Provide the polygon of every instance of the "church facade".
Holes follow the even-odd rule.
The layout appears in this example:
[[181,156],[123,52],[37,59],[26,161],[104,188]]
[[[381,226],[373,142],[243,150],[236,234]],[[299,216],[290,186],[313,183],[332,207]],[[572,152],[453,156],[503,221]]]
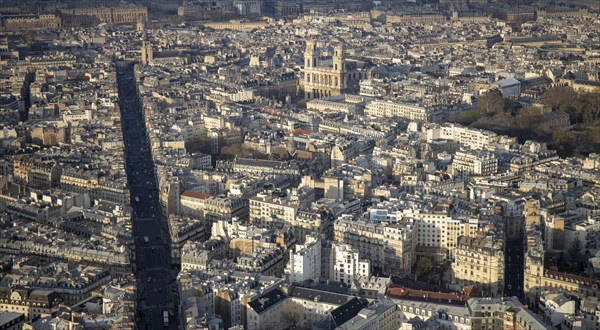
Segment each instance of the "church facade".
[[313,99],[339,95],[345,93],[354,93],[358,91],[359,83],[360,79],[366,79],[369,73],[368,66],[365,62],[351,61],[347,60],[344,55],[344,47],[340,44],[336,45],[333,50],[333,56],[331,60],[321,58],[317,45],[315,41],[308,40],[304,56],[304,61],[303,76],[301,80],[300,87],[304,94],[305,99]]

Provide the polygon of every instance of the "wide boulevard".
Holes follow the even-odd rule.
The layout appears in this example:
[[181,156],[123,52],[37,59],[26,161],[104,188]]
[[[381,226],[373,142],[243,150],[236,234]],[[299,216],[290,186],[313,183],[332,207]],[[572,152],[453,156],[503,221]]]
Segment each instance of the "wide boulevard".
[[175,278],[176,274],[171,263],[170,242],[166,221],[162,215],[158,194],[156,177],[144,122],[142,108],[135,83],[133,64],[117,63],[117,75],[119,102],[121,113],[126,163],[131,196],[131,205],[133,209],[133,233],[135,240],[135,272],[137,280],[136,329],[177,329],[179,319],[177,313],[178,301]]

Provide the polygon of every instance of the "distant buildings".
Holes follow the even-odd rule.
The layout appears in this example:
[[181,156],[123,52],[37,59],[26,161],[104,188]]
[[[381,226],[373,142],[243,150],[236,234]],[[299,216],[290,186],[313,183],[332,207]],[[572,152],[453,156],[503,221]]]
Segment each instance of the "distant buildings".
[[[569,126],[573,112],[544,106],[543,94],[551,87],[571,86],[578,92],[598,91],[598,13],[581,2],[565,8],[542,2],[510,7],[498,2],[403,4],[392,1],[221,1],[187,0],[182,3],[146,1],[147,7],[116,2],[46,2],[0,5],[0,198],[0,310],[15,311],[0,317],[23,327],[134,328],[140,293],[155,289],[152,282],[134,275],[140,257],[160,258],[153,243],[170,245],[172,262],[182,268],[170,289],[179,293],[180,328],[309,329],[598,329],[600,179],[598,155],[564,158],[540,141],[519,142],[516,138],[452,123],[462,116],[474,114],[478,95],[494,89],[524,108],[542,109],[529,120],[551,134]],[[125,130],[145,129],[157,184],[157,199],[145,206],[147,192],[139,192],[138,173],[151,169],[124,152],[130,135],[122,131],[115,67],[135,60],[135,78],[127,83],[137,88],[144,119]],[[149,238],[148,246],[136,246],[132,225],[139,218],[163,225],[169,239]],[[182,24],[146,25],[149,11],[177,11]],[[152,219],[144,217],[146,207],[158,211]],[[75,308],[61,308],[85,300]],[[200,21],[193,28],[186,20]]]

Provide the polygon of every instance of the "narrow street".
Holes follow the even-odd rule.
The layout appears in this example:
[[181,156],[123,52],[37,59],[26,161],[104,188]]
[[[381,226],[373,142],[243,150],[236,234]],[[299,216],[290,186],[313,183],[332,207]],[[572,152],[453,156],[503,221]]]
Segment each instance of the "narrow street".
[[508,240],[505,255],[505,277],[504,296],[515,296],[523,300],[524,266],[524,254],[523,243],[521,239],[515,239],[513,240]]

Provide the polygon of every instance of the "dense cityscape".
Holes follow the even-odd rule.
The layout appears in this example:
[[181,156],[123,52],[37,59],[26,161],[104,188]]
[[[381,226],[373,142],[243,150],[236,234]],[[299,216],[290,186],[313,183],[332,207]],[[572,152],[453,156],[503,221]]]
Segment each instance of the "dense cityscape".
[[600,330],[600,2],[596,0],[511,1],[507,0],[143,0],[139,1],[13,0],[0,3],[0,329],[145,329],[268,330],[272,329],[441,330]]

